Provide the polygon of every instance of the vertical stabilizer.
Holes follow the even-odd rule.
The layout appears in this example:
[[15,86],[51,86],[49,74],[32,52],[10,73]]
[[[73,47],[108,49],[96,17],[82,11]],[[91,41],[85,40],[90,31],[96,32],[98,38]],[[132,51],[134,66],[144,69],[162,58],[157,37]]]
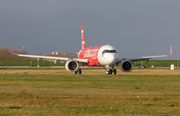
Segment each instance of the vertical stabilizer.
[[172,53],[172,43],[170,46],[170,54],[169,55],[173,54]]
[[84,37],[83,24],[81,24],[81,33],[82,45],[82,49],[85,49],[86,47]]

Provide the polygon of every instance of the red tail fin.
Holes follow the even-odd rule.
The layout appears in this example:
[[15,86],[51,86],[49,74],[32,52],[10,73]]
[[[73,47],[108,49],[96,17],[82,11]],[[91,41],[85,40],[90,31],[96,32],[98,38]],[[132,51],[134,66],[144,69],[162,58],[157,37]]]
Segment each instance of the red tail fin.
[[170,54],[169,55],[173,54],[172,53],[172,43],[170,46]]
[[86,47],[84,37],[83,24],[81,24],[81,33],[82,45],[82,49],[85,49]]

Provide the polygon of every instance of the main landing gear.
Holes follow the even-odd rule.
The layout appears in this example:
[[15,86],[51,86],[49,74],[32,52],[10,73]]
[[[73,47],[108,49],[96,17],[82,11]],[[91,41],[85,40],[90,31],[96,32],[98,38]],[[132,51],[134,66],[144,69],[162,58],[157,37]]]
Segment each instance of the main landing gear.
[[76,75],[77,73],[81,74],[81,69],[77,69],[79,70],[74,72]]
[[109,65],[106,66],[107,69],[106,74],[112,74],[112,73],[116,74],[116,68],[115,70],[113,65],[111,70],[109,67]]

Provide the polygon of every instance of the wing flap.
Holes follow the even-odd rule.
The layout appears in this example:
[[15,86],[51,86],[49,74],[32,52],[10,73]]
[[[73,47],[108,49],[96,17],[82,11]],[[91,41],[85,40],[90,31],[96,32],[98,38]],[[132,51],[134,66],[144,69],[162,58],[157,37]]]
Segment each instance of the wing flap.
[[17,56],[24,57],[34,58],[41,59],[48,59],[57,60],[61,60],[66,61],[71,59],[69,58],[64,57],[60,57],[46,56],[32,55],[16,54],[19,55]]
[[17,55],[21,57],[25,57],[34,58],[40,59],[44,59],[48,60],[46,59],[53,60],[66,61],[71,60],[75,60],[79,62],[88,63],[88,59],[84,59],[74,58],[60,57],[46,56],[32,55],[16,54],[13,55]]

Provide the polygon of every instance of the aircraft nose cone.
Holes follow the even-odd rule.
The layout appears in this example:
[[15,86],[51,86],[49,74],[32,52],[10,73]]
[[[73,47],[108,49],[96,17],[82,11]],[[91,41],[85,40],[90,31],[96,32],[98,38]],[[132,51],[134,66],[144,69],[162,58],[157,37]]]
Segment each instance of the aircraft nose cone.
[[111,64],[109,65],[116,63],[118,56],[117,54],[107,54],[106,59],[107,64]]

